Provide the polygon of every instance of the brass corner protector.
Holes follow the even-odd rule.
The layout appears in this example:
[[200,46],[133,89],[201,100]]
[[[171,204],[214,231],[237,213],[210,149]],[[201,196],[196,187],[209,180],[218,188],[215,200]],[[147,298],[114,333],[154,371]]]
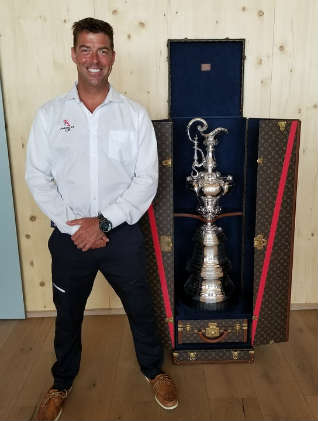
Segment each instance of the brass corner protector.
[[285,132],[284,131],[286,127],[287,121],[280,121],[277,123],[279,127],[281,132]]
[[257,160],[257,163],[260,165],[264,164],[263,163],[263,157],[259,157]]

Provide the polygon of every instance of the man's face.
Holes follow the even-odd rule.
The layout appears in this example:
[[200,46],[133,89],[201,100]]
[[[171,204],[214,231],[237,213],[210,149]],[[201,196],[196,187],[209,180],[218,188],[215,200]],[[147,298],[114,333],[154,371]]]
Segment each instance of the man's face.
[[104,87],[108,80],[115,58],[115,53],[112,49],[109,37],[103,33],[93,33],[85,31],[79,33],[76,47],[72,47],[71,53],[73,62],[77,65],[78,75],[78,83],[84,85],[94,87]]

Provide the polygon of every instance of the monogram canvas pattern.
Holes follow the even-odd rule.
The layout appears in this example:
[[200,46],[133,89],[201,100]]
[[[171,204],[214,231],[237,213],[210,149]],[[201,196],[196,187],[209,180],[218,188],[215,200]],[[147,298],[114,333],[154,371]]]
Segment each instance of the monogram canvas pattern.
[[222,338],[220,342],[247,342],[247,319],[219,319],[215,320],[178,320],[178,344],[195,343],[208,343],[200,337],[199,332],[201,331],[207,339],[215,339],[218,337]]
[[[299,125],[291,157],[281,209],[277,227],[263,299],[255,337],[255,344],[263,344],[288,340],[288,328],[292,257],[294,232],[295,198],[296,194],[298,142],[300,128]],[[281,124],[282,120],[260,120],[258,158],[262,158],[262,163],[258,164],[255,236],[262,234],[268,240],[275,202],[285,154],[291,124],[291,120],[286,120],[286,125],[283,131],[284,124]],[[261,250],[255,248],[254,255],[254,306],[262,271],[266,247]]]
[[[295,203],[295,194],[297,179],[297,161],[300,127],[298,127],[297,136],[293,149],[272,253],[262,305],[255,338],[255,345],[287,340],[293,239]],[[285,130],[281,130],[283,125],[279,124],[282,120],[260,120],[258,158],[263,158],[258,166],[256,217],[255,236],[261,234],[268,240],[272,217],[291,124],[291,120],[286,120]],[[171,159],[172,131],[172,121],[153,121],[158,143],[159,165],[159,183],[158,192],[154,201],[154,207],[158,231],[160,240],[164,240],[161,248],[172,312],[174,311],[173,242],[172,166],[168,164]],[[147,257],[147,272],[152,291],[155,315],[163,343],[171,348],[171,342],[166,315],[147,213],[142,219],[141,224],[145,237]],[[188,358],[190,350],[176,351],[178,355],[176,362],[231,361],[250,361],[252,357],[248,350],[239,350],[238,359],[233,360],[232,350],[224,349],[208,350],[194,350],[198,356],[192,360]],[[266,247],[261,250],[254,248],[254,306],[262,270]],[[195,334],[187,339],[191,343],[199,343]],[[192,320],[191,328],[196,329],[193,323],[202,323]],[[189,321],[181,321],[186,325]],[[185,333],[183,328],[183,339]]]
[[193,350],[179,351],[173,352],[173,359],[176,364],[197,363],[237,362],[247,362],[251,363],[254,362],[254,352],[252,348],[247,349],[229,349],[207,350]]
[[[172,192],[172,167],[168,164],[171,159],[172,131],[172,122],[168,121],[153,121],[158,145],[159,169],[159,180],[158,191],[153,203],[158,233],[161,243],[161,250],[167,283],[171,308],[173,313],[173,306],[174,288],[173,283],[174,279],[173,274],[173,215]],[[155,316],[160,335],[164,344],[171,349],[171,344],[168,323],[174,323],[166,320],[166,315],[157,265],[149,222],[148,216],[146,213],[140,222],[145,238],[145,246],[147,258],[147,274],[151,289]]]

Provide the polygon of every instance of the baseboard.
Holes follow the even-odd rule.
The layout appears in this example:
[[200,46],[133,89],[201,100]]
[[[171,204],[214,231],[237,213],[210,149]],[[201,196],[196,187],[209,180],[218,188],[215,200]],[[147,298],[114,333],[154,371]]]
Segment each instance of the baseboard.
[[[122,307],[118,309],[91,309],[85,310],[84,315],[123,315],[126,313]],[[291,310],[318,310],[318,303],[291,303]],[[31,311],[26,313],[26,318],[41,317],[56,317],[56,311]]]
[[291,310],[317,310],[318,308],[318,303],[292,303],[291,306]]
[[[91,315],[122,315],[126,314],[123,308],[118,308],[120,309],[91,309],[85,310],[84,315],[90,316]],[[55,309],[50,311],[34,311],[26,312],[26,318],[43,317],[56,317],[56,313]]]

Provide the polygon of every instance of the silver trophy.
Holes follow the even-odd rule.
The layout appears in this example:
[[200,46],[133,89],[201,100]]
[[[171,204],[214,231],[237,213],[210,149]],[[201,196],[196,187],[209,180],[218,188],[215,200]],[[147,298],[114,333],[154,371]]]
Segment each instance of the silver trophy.
[[[187,134],[190,140],[194,145],[194,155],[191,175],[187,177],[187,184],[196,194],[199,201],[198,212],[205,218],[205,223],[199,228],[194,237],[195,246],[192,257],[188,263],[187,270],[191,273],[184,286],[186,295],[192,299],[206,304],[213,303],[220,303],[230,298],[235,290],[235,285],[229,276],[230,262],[225,253],[224,242],[225,237],[221,228],[214,224],[215,217],[220,214],[221,208],[218,204],[221,197],[225,195],[233,184],[232,176],[222,176],[220,172],[216,170],[216,164],[214,154],[214,150],[218,142],[216,136],[220,133],[228,133],[227,129],[219,127],[208,133],[204,133],[208,127],[207,122],[201,118],[194,118],[187,124]],[[203,143],[206,147],[206,156],[199,146],[198,134],[192,137],[189,129],[194,123],[200,123],[196,128],[204,139]]]

